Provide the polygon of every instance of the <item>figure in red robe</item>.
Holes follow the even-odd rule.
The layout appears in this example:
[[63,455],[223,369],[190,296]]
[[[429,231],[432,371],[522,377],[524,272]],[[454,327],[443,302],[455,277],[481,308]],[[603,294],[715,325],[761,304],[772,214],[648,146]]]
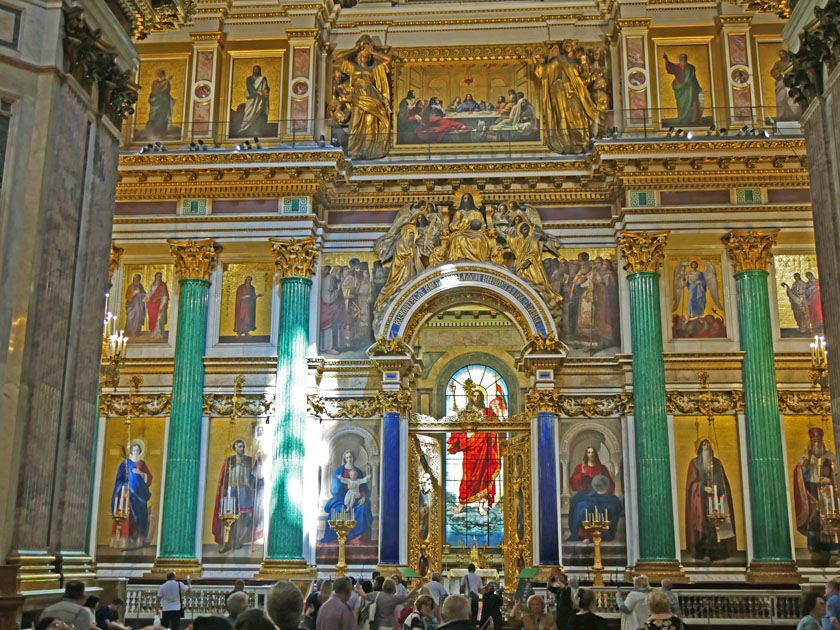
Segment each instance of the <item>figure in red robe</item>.
[[805,275],[807,280],[805,284],[805,298],[810,327],[812,333],[823,332],[824,328],[821,301],[821,293],[819,281],[812,271],[807,271]]
[[[495,503],[496,488],[495,483],[500,471],[500,455],[499,438],[497,433],[452,433],[447,442],[449,453],[463,452],[462,476],[459,491],[459,504],[453,513],[458,514],[464,510],[468,504],[478,502],[480,515],[485,516]],[[485,407],[484,394],[481,389],[473,389],[467,409],[474,409],[483,413],[490,423],[498,418],[492,407],[498,407],[494,402],[490,408]]]
[[163,281],[161,272],[156,272],[155,276],[146,298],[148,318],[148,329],[151,337],[160,338],[164,338],[166,333],[165,329],[168,318],[168,312],[169,294],[167,284]]
[[437,97],[432,97],[422,113],[421,122],[415,132],[418,137],[422,142],[431,143],[438,143],[449,133],[453,131],[468,130],[470,127],[460,122],[446,118],[446,114],[441,106],[440,101]]
[[[238,549],[256,539],[257,529],[262,530],[261,524],[253,523],[254,497],[256,488],[255,465],[253,458],[245,453],[246,446],[243,440],[237,439],[232,446],[234,454],[226,458],[221,468],[216,492],[212,528],[215,541],[220,545],[219,553]],[[224,525],[219,515],[224,513],[238,515],[237,519],[233,522],[226,537]],[[260,454],[258,450],[257,457],[259,462]]]
[[240,336],[246,336],[251,332],[256,330],[256,306],[257,298],[262,297],[264,294],[257,294],[255,289],[252,284],[252,276],[247,276],[242,284],[237,289],[235,307],[235,320],[234,331]]
[[615,494],[615,484],[607,467],[602,464],[594,446],[588,446],[582,463],[577,465],[571,477],[571,489],[577,493],[571,497],[568,518],[568,523],[570,532],[569,541],[591,538],[581,524],[597,510],[601,518],[609,520],[610,525],[603,535],[603,540],[608,541],[614,539],[619,518],[623,512],[622,502]]
[[[715,456],[711,442],[707,439],[702,439],[698,446],[696,458],[689,464],[686,481],[685,521],[686,525],[686,550],[697,559],[721,560],[734,555],[737,550],[732,493],[722,462]],[[708,517],[711,508],[716,507],[718,512],[723,512],[727,517],[717,531]]]

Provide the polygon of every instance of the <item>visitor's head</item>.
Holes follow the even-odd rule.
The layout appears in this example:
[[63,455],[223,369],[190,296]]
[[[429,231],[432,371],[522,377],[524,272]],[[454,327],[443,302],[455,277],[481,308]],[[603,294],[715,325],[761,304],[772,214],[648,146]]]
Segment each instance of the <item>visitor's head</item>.
[[336,596],[346,602],[350,598],[352,591],[352,580],[348,577],[339,577],[335,582],[333,586],[333,592]]
[[93,610],[96,610],[99,604],[100,600],[98,597],[91,595],[86,598],[84,605],[84,607],[89,608]]
[[416,599],[415,603],[415,607],[423,616],[427,616],[431,614],[434,609],[434,599],[429,595],[422,595]]
[[471,573],[475,573],[476,569],[477,569],[475,565],[476,564],[470,563],[468,566],[468,572]]
[[215,615],[203,615],[194,618],[192,624],[193,630],[232,630],[232,625],[226,618]]
[[661,583],[661,590],[664,591],[671,591],[673,586],[672,580],[668,579],[663,579]]
[[244,580],[238,579],[237,579],[234,584],[234,592],[244,591],[245,587],[245,583]]
[[646,589],[650,587],[649,578],[645,575],[639,575],[634,578],[634,589]]
[[591,465],[589,466],[600,464],[599,458],[596,450],[594,446],[589,446],[586,450],[584,456],[584,465]]
[[580,610],[590,611],[594,611],[597,599],[595,591],[588,589],[580,589],[578,593]]
[[805,593],[802,598],[802,615],[810,615],[815,618],[821,619],[825,616],[826,610],[826,601],[824,596],[820,592],[810,591],[812,592]]
[[120,610],[125,605],[124,601],[120,598],[114,598],[108,606],[111,610],[115,612]]
[[438,572],[433,572],[431,575],[431,581],[440,582],[441,582],[442,578],[441,574]]
[[272,620],[279,630],[296,630],[299,626],[304,606],[304,601],[300,589],[292,583],[287,581],[279,581],[270,588],[266,595],[265,609]]
[[85,585],[82,581],[76,580],[72,580],[66,583],[64,593],[64,598],[75,601],[81,604],[85,601]]
[[237,616],[234,626],[234,630],[276,630],[276,628],[264,610],[259,608],[251,608],[244,611]]
[[826,583],[825,587],[825,591],[826,597],[836,593],[840,593],[840,578],[833,578]]
[[321,581],[318,593],[318,598],[321,603],[325,602],[332,595],[333,589],[333,583],[329,580],[325,579]]
[[362,580],[361,583],[361,587],[362,589],[366,594],[374,591],[374,586],[372,581],[368,580]]
[[667,594],[661,591],[653,591],[647,596],[646,601],[648,608],[652,614],[663,614],[672,612],[671,607],[670,600]]
[[234,452],[238,455],[244,455],[245,451],[245,443],[242,439],[237,439],[233,444],[233,448]]
[[529,597],[527,601],[527,605],[530,612],[534,615],[535,619],[540,619],[544,611],[545,606],[545,602],[542,596],[534,594]]
[[244,591],[236,591],[227,598],[226,605],[228,611],[231,616],[236,617],[249,608],[249,597]]
[[374,580],[374,590],[377,591],[382,591],[383,589],[384,583],[386,578],[382,575],[378,575]]
[[395,582],[391,579],[384,579],[381,589],[383,593],[390,594],[394,594],[396,591],[396,586]]
[[169,572],[166,576],[167,581],[172,580],[174,580],[176,577],[176,573],[174,572]]
[[34,627],[34,630],[71,630],[69,625],[57,618],[48,616],[46,617],[42,617]]
[[391,580],[396,584],[399,585],[402,581],[402,577],[400,573],[395,573],[391,576]]
[[447,623],[452,621],[465,620],[469,620],[471,616],[471,603],[467,598],[461,595],[454,594],[447,597],[441,607],[441,614],[443,621]]

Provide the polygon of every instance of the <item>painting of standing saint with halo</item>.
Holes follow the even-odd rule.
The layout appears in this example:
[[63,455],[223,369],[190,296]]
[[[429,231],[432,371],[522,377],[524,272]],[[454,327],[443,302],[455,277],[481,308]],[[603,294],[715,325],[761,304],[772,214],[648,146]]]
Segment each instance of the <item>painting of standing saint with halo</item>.
[[727,337],[721,264],[720,256],[707,256],[687,255],[667,258],[667,267],[671,281],[671,307],[672,335],[674,339],[706,339]]

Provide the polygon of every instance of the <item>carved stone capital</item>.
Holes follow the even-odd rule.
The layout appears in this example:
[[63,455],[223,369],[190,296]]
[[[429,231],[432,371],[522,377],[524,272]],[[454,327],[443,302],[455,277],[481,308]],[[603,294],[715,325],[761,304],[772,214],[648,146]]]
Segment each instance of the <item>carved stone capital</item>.
[[315,238],[311,237],[298,240],[293,237],[288,239],[270,239],[275,256],[275,265],[282,277],[298,277],[311,278],[314,272],[318,250],[318,246]]
[[[792,63],[791,70],[784,75],[785,86],[789,88],[789,93],[804,110],[809,104],[823,93],[823,68],[827,66],[826,76],[830,75],[840,60],[840,10],[840,0],[829,0],[824,7],[816,6],[813,11],[817,23],[809,26],[799,34],[800,44],[797,53],[789,52],[788,55]],[[782,3],[786,0],[776,0]]]
[[626,262],[624,268],[629,274],[643,271],[658,272],[663,258],[663,250],[669,234],[668,230],[659,232],[622,232],[619,238],[618,243]]
[[385,391],[377,393],[377,402],[382,412],[398,412],[404,415],[408,415],[411,407],[411,396],[408,392],[400,390],[401,391]]
[[111,242],[109,265],[109,278],[117,270],[119,266],[119,262],[123,253],[125,249],[117,247],[114,241]]
[[525,402],[527,412],[533,415],[542,412],[555,413],[557,396],[555,391],[551,390],[532,390],[526,393]]
[[765,270],[772,254],[772,246],[775,244],[779,229],[770,230],[732,230],[722,239],[725,245],[730,259],[735,269],[735,273],[751,270]]
[[196,241],[190,240],[181,241],[175,240],[168,240],[171,252],[175,259],[176,272],[181,279],[190,278],[195,278],[209,281],[210,277],[216,266],[219,252],[222,248],[217,245],[213,239],[207,239]]

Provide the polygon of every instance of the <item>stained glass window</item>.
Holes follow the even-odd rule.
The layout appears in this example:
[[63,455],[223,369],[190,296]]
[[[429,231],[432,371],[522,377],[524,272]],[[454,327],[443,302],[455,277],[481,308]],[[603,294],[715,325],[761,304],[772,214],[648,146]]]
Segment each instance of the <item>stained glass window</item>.
[[[478,548],[485,546],[496,547],[502,542],[504,531],[501,505],[503,482],[501,445],[507,434],[499,432],[477,432],[473,433],[451,433],[446,435],[445,483],[446,543],[455,547],[471,547],[474,541]],[[488,424],[508,417],[509,395],[507,384],[498,372],[485,365],[469,365],[457,371],[447,385],[445,398],[447,415],[453,415],[469,406],[477,410],[483,410]]]

